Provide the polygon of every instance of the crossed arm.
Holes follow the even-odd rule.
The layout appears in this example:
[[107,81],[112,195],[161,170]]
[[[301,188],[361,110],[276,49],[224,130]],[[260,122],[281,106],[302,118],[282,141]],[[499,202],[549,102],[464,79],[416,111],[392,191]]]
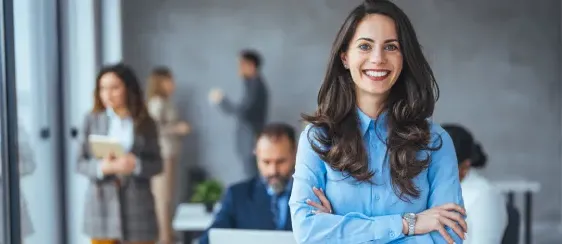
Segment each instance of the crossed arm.
[[[323,176],[327,170],[323,162],[313,150],[308,139],[308,131],[312,127],[308,126],[300,137],[293,187],[290,204],[294,236],[299,243],[324,243],[328,241],[332,243],[362,243],[374,241],[378,243],[388,243],[404,237],[405,225],[401,215],[369,216],[356,212],[349,213],[343,216],[332,214],[325,214],[331,212],[331,206],[328,200],[320,189],[325,188],[326,182]],[[463,216],[459,213],[465,214],[462,203],[456,158],[450,138],[445,134],[443,141],[443,147],[432,155],[433,159],[427,173],[431,187],[427,211],[418,214],[415,234],[423,234],[430,233],[431,237],[435,243],[463,243],[464,234],[466,230],[466,223]],[[316,204],[308,199],[315,199],[317,203],[321,201],[321,205]]]

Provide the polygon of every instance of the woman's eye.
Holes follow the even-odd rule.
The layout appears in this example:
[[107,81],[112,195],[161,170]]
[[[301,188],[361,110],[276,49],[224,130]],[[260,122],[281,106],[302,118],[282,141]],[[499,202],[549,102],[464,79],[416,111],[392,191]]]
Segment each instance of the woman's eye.
[[359,44],[359,49],[364,50],[362,51],[367,51],[371,49],[371,46],[368,44],[361,44],[360,46]]
[[393,44],[388,44],[390,45],[386,45],[385,48],[386,51],[394,51],[398,50],[398,47],[397,46]]

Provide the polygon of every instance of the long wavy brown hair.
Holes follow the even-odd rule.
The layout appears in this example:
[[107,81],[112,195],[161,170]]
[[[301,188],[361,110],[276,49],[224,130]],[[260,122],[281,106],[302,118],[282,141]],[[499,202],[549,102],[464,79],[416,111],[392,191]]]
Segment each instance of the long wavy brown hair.
[[[408,197],[418,198],[421,192],[413,182],[414,178],[430,165],[430,152],[440,149],[441,143],[434,147],[430,147],[430,126],[428,120],[432,115],[439,95],[439,90],[432,71],[424,56],[412,25],[405,13],[392,2],[384,0],[367,0],[352,11],[341,27],[334,42],[327,70],[317,98],[318,107],[313,115],[303,115],[303,119],[312,124],[312,128],[318,128],[320,133],[308,133],[308,138],[317,154],[335,170],[344,172],[358,181],[373,183],[374,173],[369,168],[367,151],[360,133],[355,88],[351,75],[342,63],[341,54],[347,50],[358,24],[369,14],[380,14],[390,17],[395,21],[402,54],[404,58],[403,69],[382,108],[386,113],[387,138],[385,142],[387,147],[386,157],[390,163],[391,178],[394,191],[402,200],[409,201]],[[426,152],[425,157],[418,157],[420,152]]]
[[101,99],[100,94],[100,80],[102,76],[108,73],[114,73],[123,83],[126,90],[126,106],[134,122],[136,131],[140,130],[146,123],[146,122],[151,120],[147,110],[137,76],[131,67],[122,63],[103,67],[99,72],[96,79],[96,85],[94,93],[94,106],[91,112],[97,113],[104,112],[106,108]]

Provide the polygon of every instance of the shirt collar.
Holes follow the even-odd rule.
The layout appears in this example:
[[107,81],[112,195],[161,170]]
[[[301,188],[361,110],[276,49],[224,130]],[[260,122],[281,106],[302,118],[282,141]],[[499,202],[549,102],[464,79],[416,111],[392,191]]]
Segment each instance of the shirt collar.
[[126,120],[130,120],[131,118],[132,117],[128,116],[124,118],[119,117],[112,108],[106,108],[105,113],[107,117],[108,115],[108,118],[113,119]]
[[369,128],[373,129],[375,127],[375,120],[376,121],[376,128],[381,132],[386,132],[387,123],[386,122],[387,111],[381,113],[376,120],[371,118],[362,111],[361,111],[359,107],[356,108],[358,114],[361,132],[362,135],[365,135]]
[[461,185],[465,184],[470,184],[471,182],[478,181],[483,178],[478,172],[476,169],[471,169],[473,168],[469,169],[463,180],[461,181]]
[[106,108],[106,112],[105,110],[106,115],[110,118],[114,118],[118,116],[117,115],[112,108]]

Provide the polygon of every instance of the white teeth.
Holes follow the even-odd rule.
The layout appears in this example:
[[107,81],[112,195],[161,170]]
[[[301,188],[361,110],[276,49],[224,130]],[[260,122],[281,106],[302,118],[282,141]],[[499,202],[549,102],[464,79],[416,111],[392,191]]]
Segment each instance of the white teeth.
[[375,77],[383,77],[387,75],[388,75],[389,71],[370,71],[370,70],[365,72],[368,76]]

